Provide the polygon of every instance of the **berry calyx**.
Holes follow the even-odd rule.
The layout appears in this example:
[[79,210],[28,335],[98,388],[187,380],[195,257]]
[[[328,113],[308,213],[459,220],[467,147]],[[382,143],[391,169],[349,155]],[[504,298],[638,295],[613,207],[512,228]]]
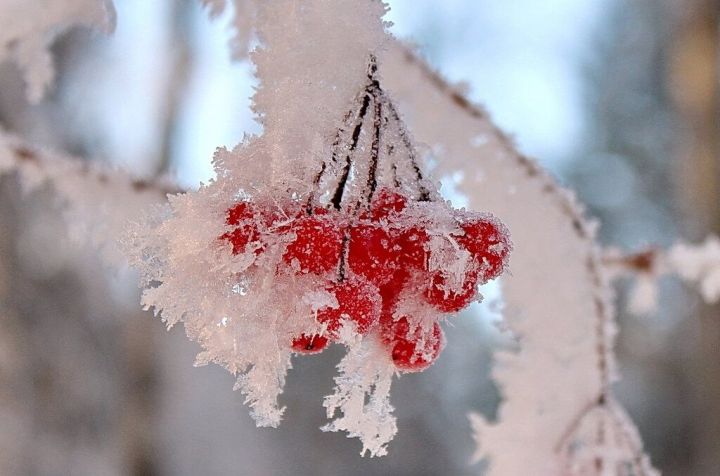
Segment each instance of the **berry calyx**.
[[327,337],[316,334],[309,336],[303,333],[302,335],[292,340],[291,345],[292,350],[297,353],[309,355],[310,354],[316,354],[321,352],[328,346],[329,340]]

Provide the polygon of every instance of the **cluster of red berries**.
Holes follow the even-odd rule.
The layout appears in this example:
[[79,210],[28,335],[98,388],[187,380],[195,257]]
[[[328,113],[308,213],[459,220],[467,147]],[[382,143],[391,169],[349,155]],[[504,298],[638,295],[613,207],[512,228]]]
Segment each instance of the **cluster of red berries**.
[[[443,313],[458,312],[477,298],[477,286],[498,276],[503,270],[510,247],[507,232],[500,222],[485,214],[454,210],[442,204],[453,225],[451,231],[441,232],[436,224],[438,204],[427,202],[410,202],[407,197],[388,189],[381,189],[368,209],[356,214],[322,208],[305,209],[294,201],[283,207],[264,208],[249,202],[239,202],[228,210],[226,223],[234,228],[220,237],[231,243],[233,254],[252,252],[258,256],[266,250],[270,242],[280,236],[287,238],[282,258],[283,268],[289,272],[300,274],[311,273],[328,279],[325,290],[335,296],[338,306],[318,309],[317,320],[323,327],[323,333],[298,336],[289,344],[295,352],[308,354],[322,351],[331,341],[336,340],[342,327],[351,321],[355,332],[362,335],[377,331],[397,367],[404,371],[421,371],[437,358],[444,344],[443,332],[436,318],[431,324],[415,322],[410,316],[396,315],[400,299],[417,299]],[[444,260],[453,271],[431,267],[432,257],[438,242],[443,246]],[[458,268],[463,275],[457,279]]]

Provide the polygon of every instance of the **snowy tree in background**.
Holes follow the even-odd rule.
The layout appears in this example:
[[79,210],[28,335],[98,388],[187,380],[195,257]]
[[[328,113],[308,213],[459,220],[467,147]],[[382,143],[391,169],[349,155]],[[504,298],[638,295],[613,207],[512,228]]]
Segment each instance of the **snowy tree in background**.
[[[86,166],[60,153],[45,150],[9,133],[0,134],[0,173],[16,173],[26,192],[50,183],[63,204],[72,235],[90,241],[111,266],[122,264],[124,255],[140,272],[144,307],[153,309],[169,327],[182,322],[188,337],[202,345],[195,364],[217,363],[232,373],[258,426],[277,426],[287,409],[278,403],[293,358],[319,352],[334,342],[348,349],[338,368],[335,391],[323,401],[330,422],[322,430],[343,432],[362,441],[362,454],[385,456],[397,431],[390,391],[392,377],[430,367],[446,344],[441,324],[479,298],[478,286],[501,276],[505,323],[519,349],[499,354],[493,376],[504,399],[495,422],[468,411],[477,444],[476,459],[488,458],[490,475],[655,475],[632,422],[613,395],[615,316],[610,280],[621,275],[638,276],[631,308],[639,313],[654,309],[657,277],[672,272],[699,286],[705,300],[718,300],[718,239],[710,238],[700,247],[685,245],[628,256],[612,250],[600,252],[595,240],[596,223],[586,220],[582,206],[534,162],[522,156],[482,111],[386,31],[384,3],[376,0],[235,0],[204,0],[212,17],[232,7],[233,58],[251,56],[259,83],[252,106],[264,129],[260,135],[246,137],[232,150],[219,147],[214,157],[216,179],[194,191],[182,192],[169,182],[142,181],[118,171]],[[106,1],[70,0],[48,2],[42,15],[13,0],[0,2],[0,58],[16,62],[24,72],[29,99],[38,101],[52,80],[52,61],[47,49],[55,34],[73,23],[112,30],[114,6]],[[469,209],[456,209],[443,198],[438,178],[457,174],[459,191],[468,197]]]

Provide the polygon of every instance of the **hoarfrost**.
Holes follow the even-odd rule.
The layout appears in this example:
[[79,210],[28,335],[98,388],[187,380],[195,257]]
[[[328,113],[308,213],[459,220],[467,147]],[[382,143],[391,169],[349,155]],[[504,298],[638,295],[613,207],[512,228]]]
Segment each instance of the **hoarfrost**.
[[255,32],[256,17],[262,0],[201,0],[202,3],[207,6],[211,18],[217,17],[232,7],[232,17],[230,23],[234,35],[230,41],[230,50],[233,58],[237,60],[246,58]]
[[[458,311],[478,296],[477,286],[502,273],[510,247],[507,229],[495,218],[486,214],[455,210],[439,196],[437,185],[423,174],[422,159],[390,96],[382,88],[376,56],[388,39],[381,18],[387,8],[381,1],[315,0],[300,3],[290,0],[257,3],[258,35],[263,44],[251,54],[261,81],[254,98],[254,108],[265,129],[260,137],[249,137],[231,151],[219,148],[213,161],[218,178],[194,192],[169,197],[169,204],[132,226],[123,243],[128,256],[142,273],[144,307],[155,309],[169,327],[183,322],[188,337],[202,345],[197,364],[217,363],[233,373],[258,426],[277,426],[285,409],[278,402],[293,353],[319,353],[330,341],[345,344],[349,352],[340,364],[336,392],[325,400],[329,418],[338,415],[324,430],[344,431],[363,440],[363,454],[382,455],[397,429],[389,400],[391,378],[396,371],[421,371],[438,357],[445,342],[439,322],[446,313]],[[226,6],[224,2],[212,2],[214,12]]]
[[720,300],[720,239],[714,235],[708,235],[702,243],[696,244],[679,241],[667,249],[662,249],[654,247],[637,252],[625,254],[616,249],[605,250],[604,262],[612,278],[621,277],[629,277],[634,279],[629,295],[628,310],[635,315],[646,315],[655,312],[658,306],[658,281],[662,276],[675,275],[698,289],[703,300],[710,305]]
[[[333,132],[367,81],[369,54],[377,50],[386,37],[381,19],[386,7],[380,2],[312,0],[301,5],[291,0],[256,3],[257,31],[263,45],[251,55],[262,83],[254,96],[254,108],[265,129],[262,136],[249,138],[232,150],[218,149],[214,161],[218,179],[200,187],[198,191],[170,197],[168,206],[151,213],[131,228],[123,243],[128,256],[142,272],[144,306],[154,308],[168,326],[183,322],[188,336],[203,347],[196,364],[218,363],[237,376],[236,389],[242,391],[258,426],[277,426],[285,409],[278,402],[291,361],[290,342],[299,336],[327,333],[328,324],[317,322],[318,311],[341,306],[333,294],[325,291],[322,272],[308,273],[302,266],[318,267],[322,263],[291,260],[284,272],[280,266],[291,243],[302,252],[312,244],[295,225],[298,210],[303,210],[321,159],[332,155]],[[372,455],[383,454],[396,429],[389,402],[389,386],[394,369],[384,354],[382,367],[367,359],[371,339],[359,341],[350,324],[333,331],[351,350],[341,364],[337,393],[326,401],[330,413],[343,412],[327,429],[342,430],[363,439],[364,449]],[[360,189],[353,171],[343,203],[348,203]],[[226,1],[207,2],[215,14],[227,6]],[[320,224],[310,230],[332,232],[322,224],[331,219],[318,215]],[[367,394],[370,402],[360,415],[356,411],[357,402],[364,403]],[[369,134],[358,139],[368,148]]]
[[[522,344],[518,352],[497,354],[493,375],[503,396],[496,421],[490,422],[475,414],[471,419],[478,447],[475,459],[488,458],[489,474],[554,476],[562,473],[567,464],[556,448],[580,413],[611,392],[610,384],[616,378],[612,349],[615,330],[610,288],[594,241],[595,225],[584,219],[582,209],[570,193],[562,189],[537,165],[517,152],[512,144],[492,123],[485,112],[469,103],[462,94],[433,72],[413,54],[399,44],[391,44],[383,60],[383,76],[400,109],[407,112],[407,120],[416,137],[432,149],[437,173],[462,177],[456,188],[468,198],[471,207],[489,209],[512,230],[514,247],[512,263],[514,273],[502,279],[506,322]],[[632,447],[636,458],[644,458],[640,444]],[[623,436],[634,430],[630,421],[621,428]],[[610,453],[604,452],[599,456],[610,465]],[[614,474],[633,474],[614,467]]]
[[[367,452],[372,456],[382,456],[387,454],[387,445],[393,438],[397,431],[396,419],[392,414],[393,408],[390,402],[390,389],[395,367],[382,348],[380,343],[372,339],[365,339],[357,345],[352,346],[338,366],[340,374],[335,378],[336,388],[334,394],[327,396],[324,402],[328,418],[336,418],[327,425],[323,427],[323,431],[346,431],[349,437],[357,437],[363,442],[362,455]],[[340,416],[335,415],[339,412]]]

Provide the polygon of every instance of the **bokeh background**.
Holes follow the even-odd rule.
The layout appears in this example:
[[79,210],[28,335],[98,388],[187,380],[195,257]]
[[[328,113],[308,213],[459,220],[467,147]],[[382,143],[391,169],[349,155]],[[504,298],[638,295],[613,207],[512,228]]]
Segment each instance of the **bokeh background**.
[[[320,399],[329,391],[339,350],[296,361],[283,400],[289,411],[280,430],[255,429],[239,394],[231,392],[233,378],[220,368],[192,368],[196,348],[178,327],[167,333],[159,319],[139,310],[139,295],[130,270],[108,271],[90,249],[79,249],[67,242],[51,189],[23,197],[12,176],[0,179],[0,475],[253,475],[482,474],[484,464],[468,465],[474,447],[465,413],[473,409],[493,418],[500,398],[488,375],[494,351],[511,344],[493,325],[500,318],[493,298],[465,312],[447,334],[451,344],[431,371],[401,378],[394,391],[400,432],[386,459],[359,459],[359,442],[316,430],[325,421]],[[603,220],[600,235],[603,244],[629,250],[668,245],[680,238],[696,240],[720,229],[719,135],[720,107],[718,70],[720,2],[708,0],[389,0],[393,33],[416,44],[426,59],[450,81],[464,83],[470,99],[484,105],[524,153],[536,158],[588,205],[588,213]],[[245,133],[261,132],[249,109],[254,80],[250,63],[229,59],[229,12],[212,22],[196,0],[116,0],[118,27],[111,38],[79,28],[62,35],[53,47],[59,79],[44,103],[28,105],[19,72],[10,64],[0,64],[0,126],[35,141],[81,157],[123,167],[144,178],[172,174],[182,186],[192,188],[212,177],[211,156],[217,145],[235,146]],[[619,366],[625,378],[618,386],[619,397],[636,421],[654,464],[667,475],[717,475],[720,467],[720,312],[702,304],[675,279],[662,279],[659,311],[643,318],[620,313]],[[627,298],[626,282],[617,284],[620,308]]]

